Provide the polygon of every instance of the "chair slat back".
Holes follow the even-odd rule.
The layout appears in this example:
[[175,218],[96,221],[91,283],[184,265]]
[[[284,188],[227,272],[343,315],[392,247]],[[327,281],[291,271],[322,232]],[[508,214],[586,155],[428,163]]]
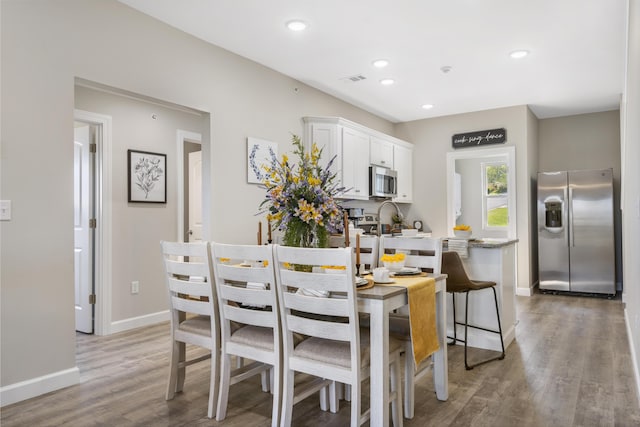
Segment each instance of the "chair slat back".
[[208,244],[204,242],[191,243],[173,242],[162,241],[161,244],[166,283],[169,295],[169,302],[171,314],[172,332],[178,327],[180,322],[189,314],[207,315],[211,317],[211,331],[217,331],[217,304],[212,277],[213,277],[211,266],[209,260],[209,251]]
[[379,259],[386,253],[395,253],[399,251],[410,252],[406,255],[405,262],[405,266],[410,267],[417,267],[423,269],[429,269],[433,274],[437,275],[441,274],[442,260],[442,241],[438,238],[391,238],[382,236],[380,239]]
[[233,245],[217,243],[211,243],[212,260],[220,309],[221,325],[223,339],[228,339],[231,334],[231,321],[250,325],[275,328],[274,336],[279,339],[278,330],[278,314],[272,245],[259,246],[255,245]]
[[[378,257],[379,249],[379,240],[378,236],[372,236],[368,235],[366,236],[360,235],[360,262],[369,269],[373,269],[377,267],[379,263],[379,255]],[[354,249],[356,245],[355,237],[350,240],[350,246]]]
[[[283,334],[285,335],[285,353],[293,351],[293,332],[325,339],[331,339],[351,342],[353,348],[359,349],[358,321],[354,269],[354,258],[352,248],[318,249],[275,246],[275,259],[279,301],[281,306]],[[335,266],[345,267],[338,273],[320,273],[294,270],[303,270],[303,266],[310,267]],[[305,293],[309,291],[330,291],[329,297],[323,298]]]

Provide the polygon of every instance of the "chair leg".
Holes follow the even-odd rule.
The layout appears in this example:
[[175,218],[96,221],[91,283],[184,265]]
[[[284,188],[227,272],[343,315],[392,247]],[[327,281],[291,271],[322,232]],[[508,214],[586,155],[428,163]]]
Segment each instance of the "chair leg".
[[212,350],[211,358],[210,377],[210,381],[208,405],[208,418],[214,418],[215,415],[214,410],[216,403],[217,405],[218,390],[219,370],[218,372],[219,354],[216,350]]
[[453,337],[446,337],[452,339],[452,341],[448,341],[447,344],[450,345],[455,345],[457,341],[458,343],[457,334],[456,312],[456,302],[455,293],[451,292],[452,300],[452,316],[453,322],[452,320],[453,330]]
[[271,385],[271,390],[273,394],[272,420],[271,427],[278,427],[280,420],[280,412],[282,396],[282,378],[278,362],[271,369],[273,381]]
[[504,342],[502,332],[501,323],[498,304],[497,298],[497,294],[495,288],[495,287],[490,288],[493,290],[494,298],[495,303],[497,320],[498,324],[498,328],[500,337],[500,341],[502,350],[502,354],[500,359],[504,359],[504,358],[506,354],[504,346]]
[[350,427],[359,427],[360,425],[361,410],[362,404],[361,390],[362,390],[361,382],[357,382],[351,385],[351,422]]
[[292,415],[294,396],[294,371],[285,366],[283,369],[283,382],[282,387],[283,391],[282,396],[282,411],[280,417],[280,427],[290,427],[292,423]]
[[501,323],[499,313],[499,309],[497,299],[497,295],[495,287],[491,287],[494,297],[498,326],[498,331],[494,331],[483,328],[471,326],[472,327],[499,334],[500,338],[501,345],[502,351],[498,356],[492,357],[474,364],[469,365],[467,361],[467,344],[468,338],[467,334],[468,322],[468,303],[469,291],[466,292],[465,322],[465,345],[464,352],[465,366],[467,370],[470,370],[477,366],[484,364],[491,361],[504,359],[505,355],[504,343],[502,334]]
[[166,400],[170,400],[174,398],[176,392],[177,386],[178,373],[179,357],[180,352],[179,347],[180,343],[176,341],[173,341],[171,351],[170,358],[169,375],[167,388],[166,395]]
[[220,385],[218,399],[216,415],[216,420],[221,421],[225,419],[228,402],[230,384],[231,366],[231,356],[228,354],[223,354],[221,357]]

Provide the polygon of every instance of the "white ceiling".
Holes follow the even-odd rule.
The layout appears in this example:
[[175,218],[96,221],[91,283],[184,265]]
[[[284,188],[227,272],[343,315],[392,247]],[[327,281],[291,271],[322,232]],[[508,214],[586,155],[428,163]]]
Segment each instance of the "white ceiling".
[[[393,122],[399,122],[516,105],[528,104],[539,118],[545,118],[617,109],[623,89],[626,23],[626,1],[620,0],[406,0],[398,1],[364,0],[119,0],[130,6],[197,37],[266,66]],[[310,25],[306,31],[293,33],[284,26],[291,19],[302,19]],[[519,60],[511,59],[508,54],[517,49],[529,50],[531,55]],[[378,58],[387,58],[391,64],[383,69],[375,69],[371,63]],[[388,76],[397,82],[391,86],[383,86],[378,81]],[[366,79],[356,82],[344,78],[362,74]],[[453,67],[447,74],[440,71],[443,66]],[[421,108],[422,104],[434,104],[431,110]]]

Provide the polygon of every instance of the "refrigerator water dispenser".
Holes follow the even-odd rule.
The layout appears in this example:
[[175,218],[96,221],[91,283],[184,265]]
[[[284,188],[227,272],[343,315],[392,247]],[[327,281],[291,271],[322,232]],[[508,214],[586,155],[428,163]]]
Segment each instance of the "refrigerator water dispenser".
[[562,231],[563,227],[563,202],[555,197],[545,200],[544,204],[545,210],[545,229],[553,233],[558,233]]

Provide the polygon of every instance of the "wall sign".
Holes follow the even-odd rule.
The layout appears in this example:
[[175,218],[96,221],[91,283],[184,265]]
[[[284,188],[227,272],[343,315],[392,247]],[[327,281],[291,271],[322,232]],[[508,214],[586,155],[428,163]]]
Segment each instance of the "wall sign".
[[467,133],[455,134],[452,137],[452,148],[461,148],[484,145],[506,143],[506,129],[501,128],[499,129],[495,129],[472,132]]

